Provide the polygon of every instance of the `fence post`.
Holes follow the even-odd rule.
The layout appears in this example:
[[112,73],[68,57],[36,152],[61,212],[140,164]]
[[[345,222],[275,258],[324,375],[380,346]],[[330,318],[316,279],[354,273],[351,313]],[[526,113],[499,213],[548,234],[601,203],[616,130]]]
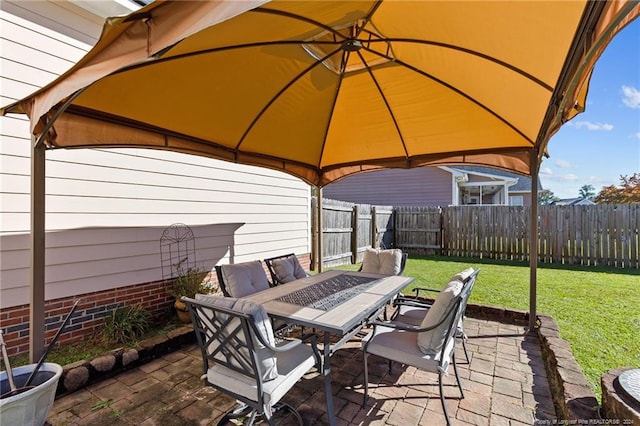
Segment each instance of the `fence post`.
[[316,271],[317,269],[317,257],[318,259],[317,247],[317,198],[312,196],[311,201],[311,246],[312,252],[310,269]]
[[445,212],[443,208],[439,206],[438,208],[439,218],[439,227],[440,231],[436,235],[436,245],[440,245],[439,255],[443,255],[447,249],[445,246],[445,229],[444,224],[445,222],[443,217]]
[[352,264],[357,263],[358,259],[357,260],[358,250],[358,218],[359,212],[358,205],[354,205],[352,215],[352,227],[351,242],[352,260]]
[[394,207],[392,208],[393,226],[392,237],[393,243],[393,247],[391,248],[397,248],[397,209],[398,208]]
[[323,202],[322,187],[318,186],[317,209],[318,210],[317,217],[317,225],[318,233],[317,244],[318,260],[317,267],[316,271],[320,273],[323,272],[324,264],[324,215]]
[[375,206],[371,206],[371,245],[373,249],[377,248],[377,223],[376,210]]

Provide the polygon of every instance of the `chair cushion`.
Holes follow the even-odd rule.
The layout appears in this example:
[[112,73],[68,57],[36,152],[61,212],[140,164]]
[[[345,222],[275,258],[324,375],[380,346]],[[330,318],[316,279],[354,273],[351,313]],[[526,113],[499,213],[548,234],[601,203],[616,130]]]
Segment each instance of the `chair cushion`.
[[417,326],[419,327],[422,323],[430,306],[428,307],[420,307],[405,305],[400,305],[398,308],[398,313],[394,320],[402,323]]
[[[277,403],[286,393],[316,362],[311,347],[303,344],[287,351],[278,353],[277,358],[278,374],[276,378],[263,384],[265,410]],[[218,364],[214,364],[207,372],[207,380],[211,383],[245,397],[253,401],[257,401],[257,385],[255,380]]]
[[[255,323],[257,329],[265,342],[272,346],[275,346],[275,340],[271,321],[266,312],[263,306],[254,302],[230,297],[221,297],[197,294],[195,299],[202,303],[216,307],[220,307],[230,309],[251,315]],[[267,347],[254,337],[253,342],[258,361],[258,368],[264,381],[274,380],[278,375],[277,366],[274,350]],[[210,348],[210,353],[217,348],[217,342],[213,342],[214,347]],[[231,324],[230,329],[236,328],[236,324]],[[231,322],[236,322],[239,320],[235,320]]]
[[362,339],[362,348],[368,342],[366,349],[367,353],[375,354],[384,358],[389,359],[419,368],[426,371],[436,372],[440,369],[444,373],[446,373],[450,360],[451,352],[453,348],[453,340],[451,340],[445,352],[445,358],[441,360],[441,351],[435,351],[423,352],[417,345],[417,337],[418,333],[402,331],[390,327],[376,326],[376,333],[372,338],[372,333],[370,333]]
[[365,252],[363,257],[362,272],[389,275],[396,275],[401,271],[402,255],[402,250],[398,249],[387,249],[383,250],[375,249],[367,249]]
[[254,261],[236,264],[222,265],[221,269],[225,285],[227,291],[232,297],[237,298],[243,297],[269,288],[269,282],[265,272],[260,261]]
[[299,279],[307,277],[307,273],[302,267],[295,256],[290,256],[284,258],[274,259],[271,263],[277,279],[283,283],[287,283]]
[[[422,328],[432,327],[439,323],[446,315],[451,307],[456,303],[462,289],[463,285],[460,280],[452,280],[447,285],[438,295],[431,307],[427,312],[420,326]],[[425,354],[441,350],[445,340],[449,326],[451,325],[450,321],[444,321],[443,323],[431,330],[419,333],[417,340],[418,346]]]
[[452,277],[450,281],[454,281],[456,280],[464,282],[474,271],[475,270],[471,267],[468,268],[456,274]]

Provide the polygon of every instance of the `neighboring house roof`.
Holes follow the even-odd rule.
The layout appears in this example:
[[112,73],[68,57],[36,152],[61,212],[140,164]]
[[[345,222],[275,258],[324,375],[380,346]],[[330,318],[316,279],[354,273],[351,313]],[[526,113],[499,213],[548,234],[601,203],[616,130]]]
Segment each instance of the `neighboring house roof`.
[[576,198],[570,198],[557,200],[551,203],[551,205],[595,205],[596,203],[590,199],[578,197]]
[[[529,192],[531,189],[531,178],[529,177],[493,168],[474,166],[453,166],[448,168],[468,173],[479,173],[496,176],[512,178],[517,180],[516,184],[509,187],[509,192]],[[538,177],[538,192],[543,190],[540,179]]]

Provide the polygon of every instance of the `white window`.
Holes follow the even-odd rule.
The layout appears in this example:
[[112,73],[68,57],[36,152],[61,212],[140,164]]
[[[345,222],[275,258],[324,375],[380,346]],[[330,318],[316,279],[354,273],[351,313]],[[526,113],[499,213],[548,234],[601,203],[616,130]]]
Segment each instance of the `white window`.
[[519,195],[510,195],[509,198],[509,205],[514,206],[523,206],[524,204],[523,196]]

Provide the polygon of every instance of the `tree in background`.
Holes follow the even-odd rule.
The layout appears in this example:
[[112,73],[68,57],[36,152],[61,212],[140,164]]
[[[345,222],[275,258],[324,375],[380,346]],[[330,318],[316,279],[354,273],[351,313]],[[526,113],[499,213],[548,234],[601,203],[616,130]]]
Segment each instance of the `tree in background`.
[[545,190],[547,189],[540,191],[538,197],[538,203],[541,205],[547,205],[551,204],[555,201],[559,200],[551,190]]
[[582,186],[579,191],[579,197],[583,199],[587,199],[593,201],[596,195],[595,192],[595,188],[591,185],[587,184]]
[[620,188],[612,185],[603,188],[598,194],[595,199],[595,202],[602,204],[617,204],[640,203],[640,173],[635,173],[630,177],[620,175]]

